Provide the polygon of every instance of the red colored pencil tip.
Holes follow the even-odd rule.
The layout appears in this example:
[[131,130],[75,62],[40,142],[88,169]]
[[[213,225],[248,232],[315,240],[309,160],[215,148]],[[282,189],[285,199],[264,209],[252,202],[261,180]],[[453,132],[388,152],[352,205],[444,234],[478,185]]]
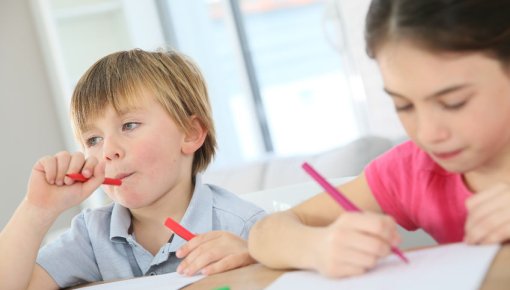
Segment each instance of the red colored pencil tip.
[[[66,176],[76,181],[81,182],[86,182],[89,178],[84,177],[81,173],[69,173],[71,174],[66,174]],[[103,184],[108,185],[112,185],[119,186],[122,184],[122,180],[120,179],[108,178],[107,176],[103,182]]]

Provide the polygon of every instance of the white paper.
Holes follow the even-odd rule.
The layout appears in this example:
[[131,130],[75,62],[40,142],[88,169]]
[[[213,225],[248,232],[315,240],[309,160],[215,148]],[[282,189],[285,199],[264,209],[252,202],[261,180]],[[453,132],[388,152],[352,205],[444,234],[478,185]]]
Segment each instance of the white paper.
[[457,243],[404,253],[411,263],[406,264],[396,256],[392,255],[382,260],[374,269],[363,275],[354,277],[339,279],[331,279],[321,276],[317,272],[305,271],[297,271],[286,273],[269,286],[266,290],[309,289],[333,290],[349,289],[366,290],[370,289],[387,290],[408,290],[453,289],[474,290],[479,288],[500,246],[496,245],[482,246],[471,246],[461,243]]
[[102,284],[80,288],[78,289],[91,290],[113,290],[117,289],[128,290],[176,290],[195,282],[205,277],[204,275],[198,275],[189,277],[187,276],[183,276],[175,272],[171,273],[152,276],[147,276],[143,277]]

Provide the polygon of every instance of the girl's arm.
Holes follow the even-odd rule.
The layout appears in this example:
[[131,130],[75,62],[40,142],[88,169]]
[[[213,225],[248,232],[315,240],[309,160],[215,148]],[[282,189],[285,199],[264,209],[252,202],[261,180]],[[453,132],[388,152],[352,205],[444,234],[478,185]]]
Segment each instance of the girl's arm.
[[314,269],[327,276],[344,276],[360,274],[374,266],[378,259],[390,253],[390,246],[398,244],[399,240],[396,224],[391,217],[381,215],[381,209],[372,194],[363,173],[355,179],[338,188],[355,204],[366,212],[360,213],[344,212],[342,208],[330,197],[326,193],[322,193],[289,210],[268,216],[255,225],[250,234],[248,246],[251,254],[255,259],[268,266],[275,268],[287,268]]

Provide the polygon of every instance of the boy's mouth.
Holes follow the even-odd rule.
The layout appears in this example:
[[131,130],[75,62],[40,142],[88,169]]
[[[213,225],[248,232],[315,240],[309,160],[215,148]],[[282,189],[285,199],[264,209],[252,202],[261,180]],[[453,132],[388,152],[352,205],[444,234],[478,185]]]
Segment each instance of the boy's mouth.
[[118,174],[114,177],[117,179],[124,179],[132,175],[133,174],[135,173],[121,173],[119,174]]

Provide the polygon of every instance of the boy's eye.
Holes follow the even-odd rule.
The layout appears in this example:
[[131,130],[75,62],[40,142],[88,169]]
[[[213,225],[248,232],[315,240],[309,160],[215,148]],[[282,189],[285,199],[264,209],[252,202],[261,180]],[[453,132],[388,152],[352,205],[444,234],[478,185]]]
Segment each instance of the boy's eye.
[[141,124],[137,122],[127,122],[122,125],[122,130],[124,131],[128,131],[132,130],[136,128]]
[[95,137],[91,137],[87,139],[86,139],[85,143],[87,147],[91,147],[96,145],[100,142],[102,138],[97,136],[93,136]]

